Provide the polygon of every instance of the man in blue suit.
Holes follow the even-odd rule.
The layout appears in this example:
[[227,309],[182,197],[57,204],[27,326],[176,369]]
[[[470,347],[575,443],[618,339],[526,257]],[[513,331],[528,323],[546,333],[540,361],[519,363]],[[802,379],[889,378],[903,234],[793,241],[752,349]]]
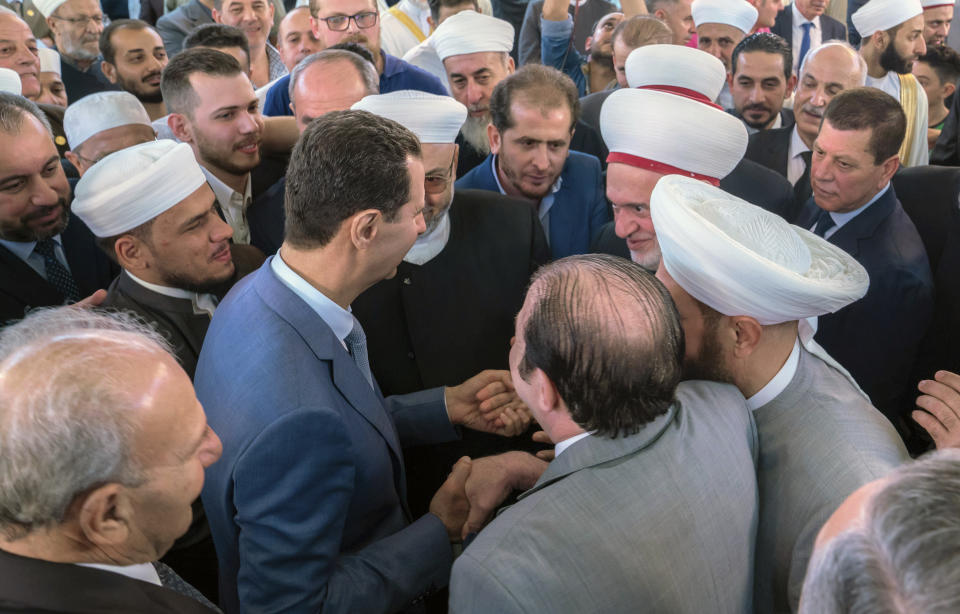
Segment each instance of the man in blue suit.
[[811,0],[795,0],[790,7],[783,10],[777,15],[774,26],[769,30],[774,34],[782,37],[791,45],[793,52],[793,73],[798,74],[805,54],[832,40],[846,41],[847,33],[844,24],[824,14],[829,2],[815,2]]
[[311,123],[294,149],[286,180],[286,236],[278,254],[234,288],[219,306],[205,339],[196,374],[196,386],[212,427],[222,436],[224,452],[219,468],[208,473],[203,496],[220,562],[221,605],[226,612],[391,612],[416,609],[425,594],[446,584],[452,562],[451,541],[458,540],[467,517],[465,482],[472,462],[462,458],[429,505],[430,513],[410,522],[401,446],[456,439],[455,424],[512,435],[527,425],[510,407],[492,410],[517,401],[507,371],[486,371],[457,387],[439,388],[384,400],[371,374],[363,329],[349,310],[350,303],[372,284],[391,276],[423,228],[424,171],[419,142],[413,134],[395,122],[361,111],[331,112]]
[[568,150],[579,112],[579,100],[576,88],[570,78],[553,68],[535,64],[526,66],[499,82],[490,99],[491,124],[487,128],[492,153],[480,164],[457,181],[456,188],[488,190],[527,200],[536,207],[554,258],[589,252],[592,241],[610,218],[599,161],[593,156]]
[[903,433],[904,429],[903,403],[916,394],[909,389],[910,375],[919,345],[931,321],[933,306],[933,282],[928,260],[920,235],[899,202],[890,181],[899,166],[898,152],[906,130],[906,119],[898,101],[874,88],[856,88],[839,93],[827,107],[818,137],[814,143],[811,170],[812,195],[796,224],[812,231],[854,256],[870,275],[870,288],[863,299],[833,314],[820,317],[816,340],[841,364],[847,368],[878,409]]

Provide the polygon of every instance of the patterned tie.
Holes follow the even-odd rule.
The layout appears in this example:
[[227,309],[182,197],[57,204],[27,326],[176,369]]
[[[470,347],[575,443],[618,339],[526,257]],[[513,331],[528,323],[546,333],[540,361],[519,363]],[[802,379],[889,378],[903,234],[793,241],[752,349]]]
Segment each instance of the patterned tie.
[[36,242],[35,252],[41,255],[44,259],[47,280],[64,296],[67,302],[75,302],[81,298],[79,290],[71,273],[57,258],[55,254],[55,243],[53,239],[49,238]]
[[814,231],[815,234],[821,237],[825,238],[825,233],[830,229],[837,225],[836,224],[829,212],[825,210],[820,210]]
[[373,386],[373,380],[369,365],[365,334],[359,322],[354,317],[354,324],[352,329],[344,340],[351,355],[372,388]]
[[810,31],[814,24],[812,22],[808,22],[801,25],[803,33],[800,50],[798,57],[798,64],[797,62],[798,73],[805,56],[809,52],[811,44],[811,36]]
[[172,568],[161,562],[157,561],[152,563],[157,572],[161,582],[164,587],[184,596],[194,599],[215,612],[221,611],[194,587],[181,578]]

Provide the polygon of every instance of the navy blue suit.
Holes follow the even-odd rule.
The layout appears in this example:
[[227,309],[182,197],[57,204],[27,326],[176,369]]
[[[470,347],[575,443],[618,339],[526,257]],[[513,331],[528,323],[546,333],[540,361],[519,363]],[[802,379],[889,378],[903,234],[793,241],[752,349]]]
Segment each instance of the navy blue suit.
[[[846,28],[843,23],[826,15],[820,15],[820,26],[822,30],[822,43],[826,43],[831,40],[836,40],[847,41],[847,33]],[[792,44],[793,30],[793,8],[789,6],[779,12],[775,20],[774,26],[770,28],[771,33],[776,34],[786,40],[788,44]],[[794,54],[799,53],[799,47],[793,50]]]
[[334,332],[307,303],[289,289],[271,269],[271,259],[235,286],[218,308],[205,338],[194,383],[211,425],[223,442],[223,456],[208,469],[202,495],[220,562],[220,604],[228,614],[239,612],[391,612],[403,610],[428,592],[446,585],[453,558],[445,527],[436,516],[428,514],[411,523],[405,502],[406,482],[400,446],[432,443],[456,438],[439,388],[385,400],[369,383]]
[[[570,255],[589,253],[592,242],[598,235],[603,225],[610,220],[609,208],[605,198],[604,185],[599,161],[593,156],[574,151],[570,151],[561,173],[561,187],[555,194],[555,200],[549,212],[549,227],[548,238],[552,255],[555,260]],[[496,179],[493,173],[492,155],[456,182],[456,189],[476,189],[499,192]]]
[[[922,339],[931,321],[933,310],[933,282],[926,252],[915,226],[902,207],[892,185],[883,196],[833,234],[826,240],[852,255],[867,271],[870,277],[869,290],[864,298],[837,312],[819,317],[819,328],[815,338],[832,356],[848,369],[879,410],[903,433],[904,423],[900,408],[905,395],[916,395],[916,390],[909,390],[910,375]],[[811,197],[798,219],[797,225],[808,229],[812,227],[820,210]]]

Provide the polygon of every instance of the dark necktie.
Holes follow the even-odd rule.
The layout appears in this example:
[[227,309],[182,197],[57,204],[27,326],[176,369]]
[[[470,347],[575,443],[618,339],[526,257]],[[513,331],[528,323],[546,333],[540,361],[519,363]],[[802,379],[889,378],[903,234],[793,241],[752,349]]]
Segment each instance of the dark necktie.
[[352,357],[372,388],[373,386],[373,380],[371,371],[369,365],[365,334],[359,322],[354,317],[354,326],[344,341]]
[[811,44],[811,33],[810,31],[814,24],[811,21],[800,25],[803,30],[803,33],[800,50],[798,57],[798,64],[797,62],[798,73],[804,59],[805,55],[809,52]]
[[47,281],[53,285],[64,297],[66,302],[76,302],[81,298],[79,290],[71,273],[57,258],[55,254],[55,242],[49,238],[37,242],[34,251],[42,256],[44,260]]
[[803,173],[794,186],[795,201],[801,206],[806,202],[812,190],[810,185],[810,181],[812,157],[812,152],[808,150],[800,154],[805,166]]
[[179,594],[195,600],[199,602],[213,611],[218,612],[221,611],[194,587],[181,578],[174,570],[165,564],[158,561],[152,563],[158,574],[162,586]]
[[825,238],[825,233],[836,225],[832,217],[829,212],[825,210],[821,210],[818,216],[814,232],[817,235]]

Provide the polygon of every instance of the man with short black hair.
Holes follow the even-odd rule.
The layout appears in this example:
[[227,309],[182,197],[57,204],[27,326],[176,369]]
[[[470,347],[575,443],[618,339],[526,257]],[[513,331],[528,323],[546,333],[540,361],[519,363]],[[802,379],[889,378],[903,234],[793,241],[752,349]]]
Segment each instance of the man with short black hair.
[[960,77],[960,54],[947,45],[933,45],[928,47],[928,51],[915,62],[913,72],[926,94],[928,102],[928,144],[932,150],[944,127],[949,111],[945,103],[956,92],[957,82]]
[[811,177],[813,195],[795,224],[811,230],[854,256],[870,274],[870,286],[865,298],[835,313],[820,317],[816,340],[842,365],[847,368],[875,405],[903,435],[906,416],[900,414],[908,391],[911,368],[933,313],[933,285],[927,256],[918,232],[898,201],[890,180],[900,166],[898,154],[907,122],[899,103],[888,95],[873,88],[858,88],[838,93],[827,108],[813,150]]
[[475,168],[456,182],[459,189],[484,189],[527,200],[536,207],[554,258],[588,252],[602,225],[609,220],[600,165],[596,157],[570,150],[570,141],[579,111],[577,92],[570,78],[555,69],[540,65],[528,65],[504,79],[496,86],[490,99],[491,124],[487,127],[491,154]]
[[747,37],[736,46],[731,57],[732,71],[727,77],[734,103],[733,114],[742,120],[751,134],[765,130],[791,127],[794,122],[793,111],[782,108],[785,100],[790,97],[796,83],[796,78],[791,72],[792,54],[788,43],[779,36],[768,33],[757,33]]
[[696,33],[696,28],[692,14],[691,7],[693,0],[645,0],[648,13],[666,23],[673,33],[673,44],[686,45]]
[[215,23],[200,26],[186,37],[183,42],[183,49],[204,48],[218,50],[235,58],[240,65],[244,73],[249,76],[251,64],[250,49],[248,41],[242,30],[233,26]]
[[924,11],[924,38],[928,47],[937,47],[946,46],[954,14],[956,0],[921,0]]
[[728,385],[702,382],[681,382],[684,337],[680,319],[665,287],[638,265],[609,255],[567,257],[537,271],[515,324],[515,340],[510,353],[511,373],[518,393],[555,445],[556,455],[536,484],[486,526],[455,562],[450,587],[450,611],[455,614],[478,612],[626,612],[630,611],[738,613],[751,610],[754,539],[757,515],[757,491],[753,458],[757,450],[756,431],[741,394]]
[[145,22],[138,20],[117,20],[109,25],[100,36],[100,48],[103,58],[101,68],[107,80],[134,95],[140,100],[152,121],[162,117],[167,113],[160,88],[161,74],[168,61],[162,41],[156,31]]

